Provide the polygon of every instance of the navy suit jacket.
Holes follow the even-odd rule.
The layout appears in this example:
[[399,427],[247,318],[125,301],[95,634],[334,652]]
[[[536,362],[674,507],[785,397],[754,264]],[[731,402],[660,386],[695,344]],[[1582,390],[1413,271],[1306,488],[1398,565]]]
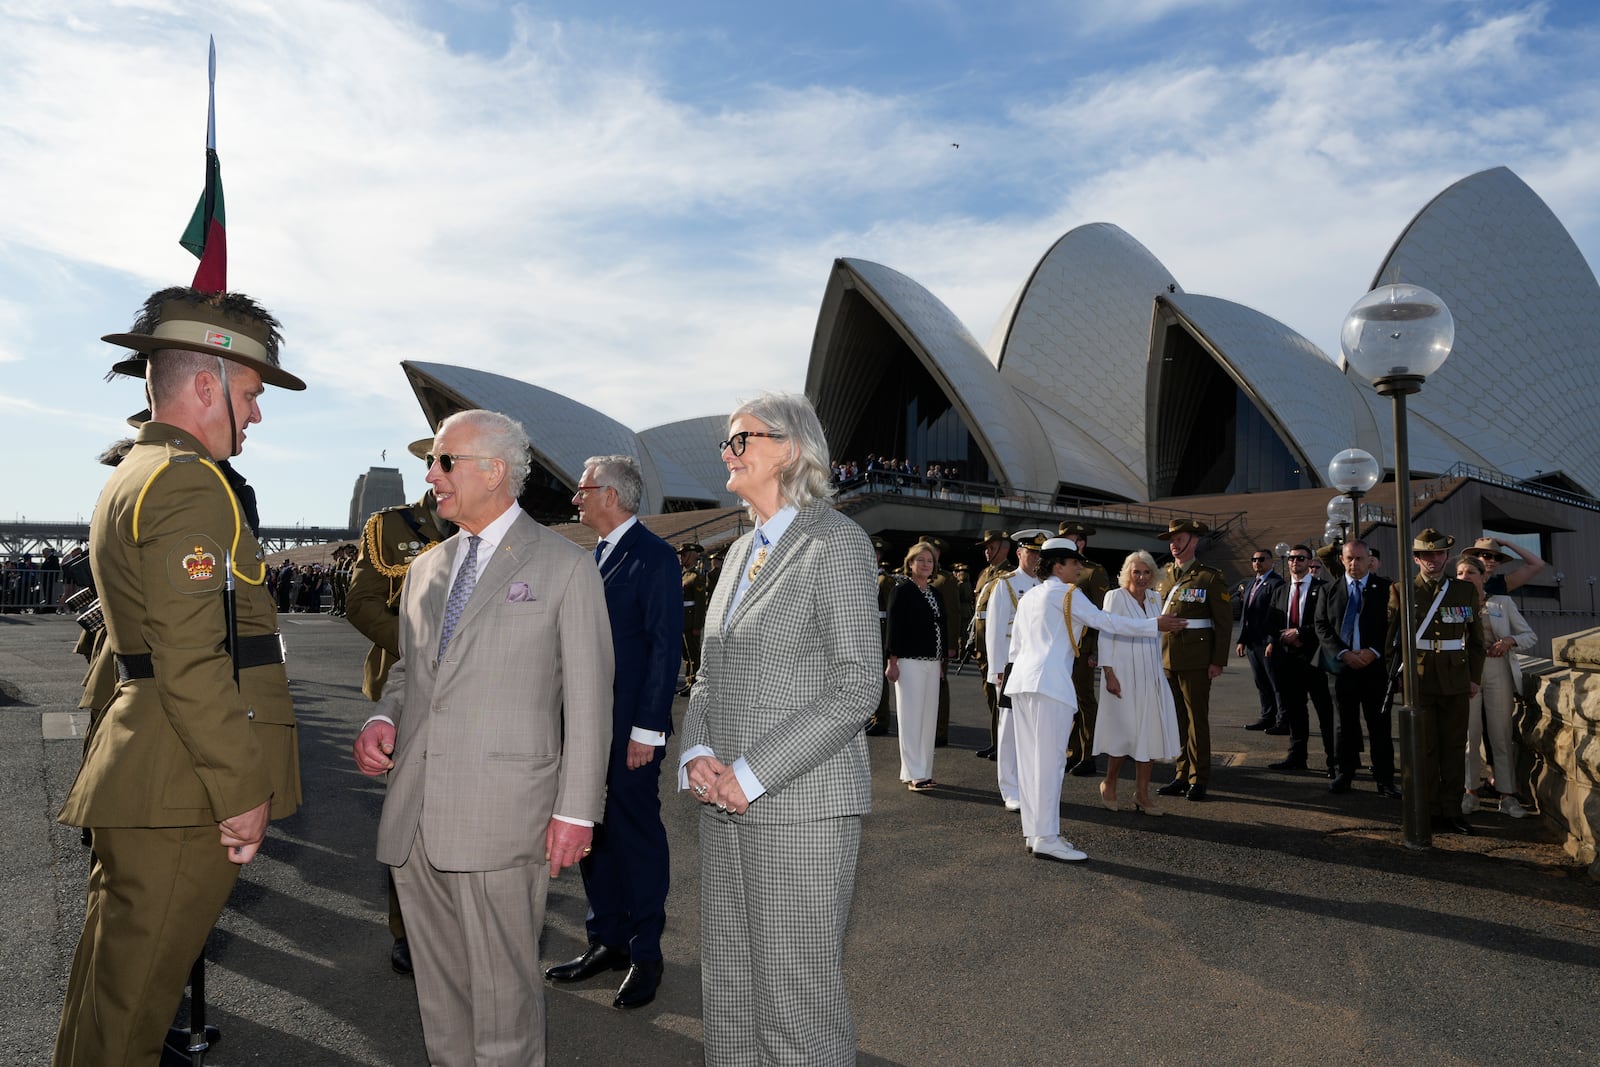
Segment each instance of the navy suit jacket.
[[1240,593],[1241,613],[1241,626],[1238,643],[1248,646],[1269,643],[1276,635],[1269,618],[1274,593],[1285,585],[1284,579],[1274,571],[1270,571],[1264,576],[1265,582],[1253,600],[1249,595],[1257,580],[1253,577],[1244,582]]
[[[1383,664],[1389,626],[1387,616],[1391,581],[1381,576],[1368,575],[1365,579],[1359,622],[1361,646],[1379,653],[1378,665]],[[1343,652],[1351,650],[1341,637],[1343,618],[1349,602],[1348,579],[1342,578],[1333,581],[1325,594],[1316,619],[1316,628],[1326,659],[1337,664]]]
[[683,616],[681,570],[676,552],[665,541],[636,522],[612,549],[600,568],[610,620],[615,659],[613,750],[624,749],[633,728],[672,734],[671,712],[682,653]]
[[1296,627],[1300,642],[1299,646],[1287,644],[1280,639],[1282,632],[1290,628],[1288,614],[1295,582],[1292,578],[1279,583],[1272,592],[1266,623],[1270,631],[1270,642],[1273,646],[1273,655],[1293,655],[1307,661],[1314,661],[1319,648],[1319,640],[1315,625],[1320,601],[1327,591],[1325,579],[1309,576],[1305,579],[1309,584]]

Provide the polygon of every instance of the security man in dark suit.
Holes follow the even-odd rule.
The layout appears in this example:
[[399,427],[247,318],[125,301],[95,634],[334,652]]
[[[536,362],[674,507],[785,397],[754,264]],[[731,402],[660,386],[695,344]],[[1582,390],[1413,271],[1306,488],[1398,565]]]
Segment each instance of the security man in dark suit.
[[[977,576],[973,629],[978,656],[983,657],[986,647],[987,609],[995,578],[1014,573],[1015,564],[1010,558],[1011,540],[1006,530],[986,529],[980,544],[987,563]],[[983,691],[990,718],[990,744],[976,753],[978,757],[993,760],[997,757],[998,691],[989,679],[990,671],[984,669]]]
[[1238,594],[1242,599],[1240,613],[1241,628],[1236,646],[1236,655],[1248,659],[1259,699],[1260,713],[1257,720],[1246,725],[1245,729],[1288,734],[1288,729],[1276,680],[1266,655],[1266,649],[1275,635],[1274,628],[1268,619],[1271,609],[1273,595],[1285,581],[1273,568],[1273,552],[1267,548],[1256,548],[1251,555],[1252,577],[1243,582]]
[[[1477,591],[1473,584],[1448,578],[1445,572],[1454,538],[1428,527],[1414,537],[1413,559],[1418,568],[1414,581],[1413,603],[1417,626],[1417,686],[1411,705],[1420,718],[1421,742],[1417,768],[1404,767],[1408,778],[1405,789],[1419,789],[1433,798],[1433,830],[1471,834],[1472,826],[1459,809],[1465,786],[1465,753],[1471,696],[1478,692],[1486,653],[1478,612]],[[1399,589],[1391,588],[1389,602],[1389,648],[1404,648]]]
[[1315,625],[1326,662],[1335,665],[1334,692],[1337,709],[1335,736],[1337,770],[1329,790],[1337,793],[1348,792],[1361,758],[1363,718],[1369,735],[1372,773],[1381,796],[1398,799],[1401,794],[1394,781],[1395,768],[1391,718],[1385,699],[1392,660],[1386,654],[1391,581],[1371,572],[1371,555],[1364,541],[1354,540],[1344,543],[1341,552],[1341,577],[1333,580],[1319,602]]
[[[455,525],[439,516],[431,486],[416,503],[376,511],[365,524],[345,599],[347,619],[372,645],[364,661],[362,692],[372,701],[380,700],[389,671],[399,654],[399,608],[404,579],[411,562],[455,533]],[[413,970],[404,920],[391,877],[388,889],[389,926],[393,940],[390,957],[392,969],[401,974],[411,974]],[[432,448],[433,437],[413,441],[407,449],[421,460]]]
[[1284,726],[1290,740],[1286,759],[1269,765],[1272,770],[1306,770],[1308,763],[1309,729],[1308,701],[1316,709],[1324,756],[1324,767],[1334,767],[1336,748],[1332,706],[1325,673],[1320,665],[1320,645],[1316,631],[1316,619],[1328,585],[1310,573],[1312,554],[1308,546],[1295,544],[1287,554],[1289,579],[1275,584],[1265,621],[1270,633],[1264,656],[1273,673],[1285,720]]
[[[90,558],[119,680],[59,816],[62,823],[93,829],[95,853],[83,930],[74,956],[54,1052],[56,1067],[157,1062],[189,974],[244,865],[263,843],[269,819],[293,815],[301,799],[295,720],[263,553],[217,460],[238,454],[267,384],[303,390],[304,383],[278,366],[278,321],[247,296],[175,287],[152,294],[129,332],[103,338],[140,354],[115,365],[116,372],[147,377],[154,412],[101,494],[91,526]],[[230,574],[236,587],[231,628],[225,593]]]
[[[897,581],[884,564],[884,557],[888,547],[887,543],[882,537],[874,535],[871,539],[875,551],[877,566],[877,587],[878,615],[880,627],[880,640],[885,649],[883,653],[885,668],[887,664],[886,635],[888,599]],[[892,687],[885,680],[881,686],[879,700],[873,715],[866,725],[865,733],[869,736],[883,736],[887,734],[892,717],[890,696]]]
[[1169,543],[1174,562],[1165,565],[1156,589],[1163,601],[1163,612],[1190,620],[1187,629],[1163,635],[1163,664],[1174,700],[1183,749],[1176,763],[1174,780],[1157,791],[1163,796],[1185,796],[1192,801],[1206,800],[1211,767],[1209,704],[1211,682],[1225,670],[1233,622],[1228,589],[1219,570],[1199,562],[1195,557],[1202,538],[1210,531],[1205,523],[1192,519],[1173,519],[1167,532],[1157,536]]
[[[1098,704],[1098,630],[1086,627],[1081,638],[1073,669],[1073,680],[1079,710],[1074,719],[1067,751],[1066,770],[1075,776],[1089,777],[1099,774],[1093,746]],[[1075,521],[1062,521],[1058,528],[1059,536],[1075,541],[1079,553],[1085,555],[1085,562],[1075,586],[1084,592],[1094,607],[1101,608],[1111,584],[1107,571],[1102,565],[1087,559],[1087,541],[1096,531],[1094,527]]]
[[705,581],[700,573],[699,561],[704,549],[698,542],[684,541],[677,546],[681,575],[682,600],[684,613],[683,634],[684,685],[678,692],[678,696],[686,696],[696,680],[707,606],[709,597]]

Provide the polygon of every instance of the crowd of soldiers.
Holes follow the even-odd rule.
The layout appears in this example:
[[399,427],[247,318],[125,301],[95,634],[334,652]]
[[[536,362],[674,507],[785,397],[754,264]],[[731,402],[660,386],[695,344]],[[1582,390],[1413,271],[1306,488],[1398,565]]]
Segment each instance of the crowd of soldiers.
[[287,560],[277,566],[268,568],[268,584],[280,613],[300,612],[307,613],[322,613],[324,595],[330,598],[329,614],[342,617],[347,614],[346,600],[358,551],[355,545],[336,546],[327,562],[297,564]]

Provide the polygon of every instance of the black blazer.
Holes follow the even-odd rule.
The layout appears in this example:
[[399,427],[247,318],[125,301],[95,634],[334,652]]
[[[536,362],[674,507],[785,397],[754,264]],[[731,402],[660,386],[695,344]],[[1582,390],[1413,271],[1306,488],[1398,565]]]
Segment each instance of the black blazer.
[[911,579],[899,578],[889,596],[885,648],[886,655],[910,658],[934,658],[940,656],[943,621],[939,593],[931,588],[933,606]]
[[[1361,646],[1375,651],[1379,656],[1378,665],[1382,663],[1388,631],[1387,609],[1392,581],[1381,576],[1369,575],[1364,580],[1362,606],[1359,619]],[[1339,662],[1339,655],[1352,649],[1342,641],[1340,633],[1349,598],[1347,579],[1341,578],[1332,583],[1321,598],[1315,621],[1317,635],[1326,658],[1335,663]]]
[[1282,626],[1273,627],[1268,619],[1274,594],[1287,584],[1275,570],[1265,576],[1264,586],[1253,601],[1250,597],[1250,591],[1256,582],[1254,577],[1247,579],[1240,588],[1241,626],[1238,643],[1249,646],[1270,642]]
[[1280,639],[1281,632],[1289,628],[1288,612],[1294,583],[1292,579],[1282,581],[1273,591],[1267,611],[1267,623],[1274,655],[1293,655],[1308,661],[1315,659],[1319,645],[1316,622],[1319,605],[1325,594],[1327,583],[1322,579],[1307,575],[1306,580],[1309,584],[1296,628],[1300,639],[1299,646],[1284,643]]

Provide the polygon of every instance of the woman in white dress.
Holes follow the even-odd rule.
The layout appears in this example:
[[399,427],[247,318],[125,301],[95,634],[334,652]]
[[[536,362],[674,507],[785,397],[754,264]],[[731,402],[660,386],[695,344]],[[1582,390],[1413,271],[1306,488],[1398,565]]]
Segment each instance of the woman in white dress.
[[1036,858],[1078,863],[1088,856],[1060,836],[1060,798],[1066,759],[1065,752],[1078,703],[1071,673],[1085,628],[1099,629],[1102,642],[1113,633],[1144,636],[1159,646],[1159,633],[1177,631],[1189,625],[1185,619],[1155,611],[1146,618],[1119,617],[1101,612],[1075,584],[1085,561],[1071,540],[1055,537],[1041,547],[1039,569],[1046,580],[1021,596],[1013,624],[1010,650],[1014,661],[1005,675],[1004,692],[1012,701],[1011,717],[1016,738],[1021,815],[1026,847]]
[[[1117,782],[1125,759],[1132,758],[1136,766],[1135,809],[1146,815],[1162,815],[1149,788],[1153,759],[1170,760],[1180,754],[1181,742],[1172,695],[1163,670],[1160,638],[1122,636],[1105,630],[1100,636],[1099,661],[1101,668],[1100,699],[1093,751],[1108,755],[1106,775],[1099,787],[1104,806],[1117,808]],[[1136,619],[1156,618],[1161,615],[1161,597],[1151,588],[1156,566],[1153,557],[1142,549],[1127,556],[1119,575],[1119,587],[1107,592],[1103,606],[1106,614]]]
[[1521,669],[1515,653],[1532,649],[1537,642],[1536,634],[1508,595],[1486,596],[1487,569],[1480,558],[1462,553],[1455,571],[1458,579],[1470,582],[1478,588],[1480,609],[1479,624],[1483,627],[1486,655],[1479,692],[1471,697],[1466,756],[1466,789],[1462,803],[1463,815],[1477,810],[1479,801],[1476,791],[1483,769],[1482,742],[1486,733],[1493,758],[1493,787],[1500,793],[1499,812],[1513,818],[1525,818],[1529,813],[1516,794],[1517,784],[1512,723],[1514,696],[1521,686]]

